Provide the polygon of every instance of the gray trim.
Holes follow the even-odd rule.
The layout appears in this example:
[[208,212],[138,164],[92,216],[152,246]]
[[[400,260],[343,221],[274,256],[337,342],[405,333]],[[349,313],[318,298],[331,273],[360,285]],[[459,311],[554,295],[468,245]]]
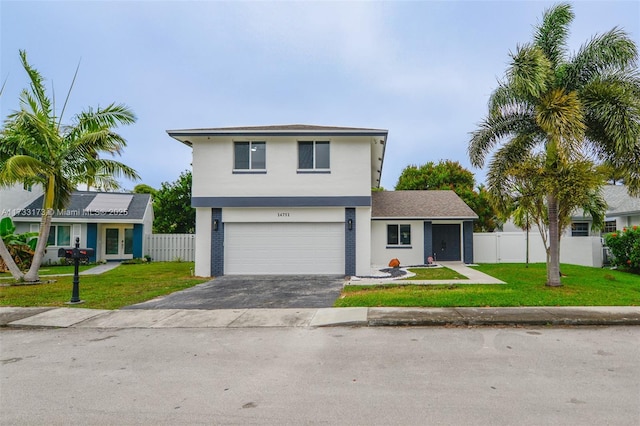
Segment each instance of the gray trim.
[[432,221],[424,221],[424,255],[423,253],[424,259],[424,264],[428,264],[428,257],[432,256],[434,255],[433,250],[433,242],[432,225]]
[[388,136],[388,131],[333,131],[329,130],[323,131],[306,131],[302,130],[282,131],[275,131],[260,130],[258,131],[244,130],[242,131],[230,131],[226,132],[222,131],[204,131],[200,132],[186,131],[167,131],[167,134],[172,137],[197,136],[277,136],[301,137],[314,136]]
[[297,172],[297,174],[331,174],[331,171],[329,170],[324,170],[304,169],[298,169]]
[[463,224],[463,240],[464,260],[463,258],[464,263],[469,264],[473,264],[473,221],[464,221]]
[[252,170],[250,169],[246,170],[238,169],[234,169],[236,170],[232,170],[232,174],[267,174],[267,170]]
[[441,220],[450,221],[459,221],[474,220],[478,218],[474,217],[372,217],[371,219],[372,221],[395,220],[409,221],[410,220],[420,220],[437,221]]
[[[355,208],[346,208],[345,211],[345,276],[352,276],[356,275],[356,212]],[[351,221],[351,229],[349,229],[349,221]]]
[[299,197],[192,197],[192,207],[210,207],[214,208],[237,207],[366,207],[371,206],[371,196],[323,196],[315,197],[301,196]]
[[414,248],[410,245],[388,245],[387,244],[386,249],[411,249]]
[[[222,276],[224,273],[224,224],[222,221],[222,209],[218,208],[213,208],[211,211],[211,251],[210,255],[211,263],[210,270],[211,268],[211,276]],[[215,222],[217,219],[217,229],[215,229]]]

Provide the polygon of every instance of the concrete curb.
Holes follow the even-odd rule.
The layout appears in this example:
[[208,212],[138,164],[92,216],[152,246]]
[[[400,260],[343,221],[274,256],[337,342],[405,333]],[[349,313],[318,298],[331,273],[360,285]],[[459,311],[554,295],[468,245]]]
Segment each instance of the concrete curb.
[[0,307],[0,326],[16,327],[91,328],[242,328],[271,327],[388,326],[485,326],[508,325],[537,326],[624,326],[640,325],[640,307],[599,306],[595,307],[532,307],[498,308],[334,308],[308,309],[234,309],[212,310],[186,309],[128,310],[104,310],[77,308],[26,308]]

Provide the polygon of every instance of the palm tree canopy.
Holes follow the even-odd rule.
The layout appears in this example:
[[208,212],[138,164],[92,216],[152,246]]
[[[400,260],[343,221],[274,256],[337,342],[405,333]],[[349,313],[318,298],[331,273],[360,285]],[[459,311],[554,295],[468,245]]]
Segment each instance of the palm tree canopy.
[[570,24],[574,17],[570,4],[560,4],[546,11],[534,34],[533,42],[519,46],[511,56],[511,63],[504,78],[489,99],[489,114],[472,134],[469,153],[472,164],[477,167],[483,167],[487,157],[500,143],[509,148],[498,151],[490,165],[489,176],[493,167],[504,168],[503,160],[515,165],[532,149],[545,150],[550,162],[561,161],[565,162],[588,156],[599,162],[607,162],[623,172],[629,191],[634,194],[640,193],[640,123],[640,76],[637,69],[638,51],[630,37],[621,29],[615,28],[588,41],[574,55],[569,55],[566,48]]
[[[490,97],[487,116],[472,133],[468,151],[472,165],[483,168],[488,156],[492,154],[487,175],[487,190],[501,213],[509,214],[508,208],[533,211],[548,226],[547,265],[547,286],[561,286],[559,275],[559,240],[573,208],[582,207],[593,215],[594,223],[600,219],[605,208],[597,188],[603,184],[603,178],[595,172],[595,163],[607,163],[622,175],[631,195],[640,194],[640,79],[637,68],[638,50],[630,37],[621,29],[615,28],[588,41],[573,55],[568,53],[567,42],[569,27],[574,18],[571,6],[565,3],[548,9],[535,29],[532,42],[517,46],[504,77]],[[534,181],[538,183],[530,187],[537,196],[532,200],[522,199],[521,189]],[[523,176],[527,163],[537,165]],[[593,170],[594,181],[588,179]],[[516,205],[513,198],[520,198]]]
[[113,188],[118,186],[116,179],[122,177],[133,179],[140,178],[135,170],[112,158],[100,158],[100,155],[115,156],[120,154],[126,145],[126,140],[112,129],[117,126],[135,123],[136,118],[132,111],[124,105],[113,103],[104,108],[89,108],[73,117],[70,125],[62,125],[62,117],[57,117],[44,87],[44,80],[38,71],[29,65],[25,52],[21,50],[20,55],[23,66],[29,77],[30,83],[29,88],[22,91],[20,97],[20,109],[7,116],[2,133],[2,146],[0,150],[0,184],[6,185],[18,182],[41,183],[51,203],[44,207],[56,209],[65,207],[76,185],[89,181]]

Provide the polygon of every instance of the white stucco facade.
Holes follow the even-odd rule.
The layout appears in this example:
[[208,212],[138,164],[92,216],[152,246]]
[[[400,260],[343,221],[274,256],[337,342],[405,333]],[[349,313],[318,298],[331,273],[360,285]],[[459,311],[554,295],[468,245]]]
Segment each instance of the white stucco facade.
[[[335,273],[349,275],[369,273],[371,263],[371,189],[379,184],[387,134],[386,130],[294,125],[240,128],[200,129],[167,132],[173,137],[191,147],[193,151],[193,164],[192,204],[196,209],[195,273],[200,276],[242,273]],[[301,167],[301,143],[328,144],[328,167]],[[250,161],[238,168],[238,150],[244,144],[252,149],[256,144],[263,152],[259,169]]]

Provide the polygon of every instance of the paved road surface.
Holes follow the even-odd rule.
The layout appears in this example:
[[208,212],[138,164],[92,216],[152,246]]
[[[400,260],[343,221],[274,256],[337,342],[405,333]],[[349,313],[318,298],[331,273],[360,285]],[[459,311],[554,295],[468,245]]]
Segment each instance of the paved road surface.
[[640,327],[564,328],[330,328],[156,329],[0,329],[0,424],[262,424],[285,425],[317,424],[416,425],[432,424],[463,425],[640,425]]

